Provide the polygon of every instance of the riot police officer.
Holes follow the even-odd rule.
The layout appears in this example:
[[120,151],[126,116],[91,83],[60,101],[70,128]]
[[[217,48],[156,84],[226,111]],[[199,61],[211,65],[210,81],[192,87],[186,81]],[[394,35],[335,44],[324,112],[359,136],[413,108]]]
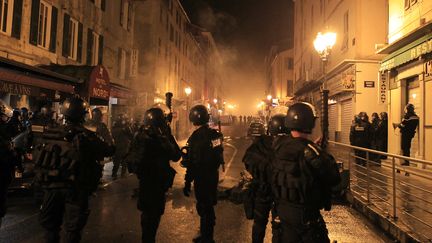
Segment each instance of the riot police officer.
[[275,200],[275,205],[280,222],[280,238],[278,242],[288,243],[297,242],[329,242],[328,233],[325,223],[320,213],[320,209],[330,210],[331,204],[331,188],[340,182],[340,175],[335,161],[332,156],[324,151],[317,145],[308,139],[315,125],[316,116],[313,106],[308,103],[296,103],[289,107],[286,120],[286,127],[291,130],[291,136],[280,137],[273,145],[275,157],[272,163],[272,187]]
[[[266,228],[270,212],[273,208],[273,198],[271,190],[271,185],[270,181],[271,177],[271,161],[273,157],[273,150],[272,148],[273,138],[277,136],[285,136],[288,134],[288,130],[285,125],[285,114],[278,114],[271,117],[268,126],[268,131],[269,135],[262,134],[259,136],[255,137],[253,143],[248,147],[242,160],[245,164],[246,169],[253,177],[251,185],[252,192],[254,196],[253,201],[251,204],[254,205],[253,212],[253,217],[254,221],[252,231],[252,243],[260,243],[264,242]],[[277,237],[278,235],[275,223],[273,221],[273,238]],[[272,215],[275,219],[275,210]]]
[[66,233],[65,238],[65,242],[79,242],[81,238],[81,232],[85,225],[89,214],[89,197],[97,188],[98,183],[102,174],[101,167],[98,161],[105,156],[110,156],[114,153],[114,148],[101,140],[94,132],[86,129],[83,125],[87,107],[87,103],[80,98],[76,96],[66,100],[62,103],[62,112],[65,118],[66,124],[57,128],[47,129],[43,135],[43,144],[37,147],[34,151],[37,181],[44,189],[44,197],[40,212],[39,219],[41,225],[44,229],[46,242],[59,242],[60,238],[59,234],[64,218],[64,224]]
[[102,121],[103,117],[102,111],[98,108],[94,108],[91,113],[92,113],[92,119],[88,121],[87,125],[96,129],[96,134],[102,138],[105,142],[111,145],[115,143],[110,132],[106,124]]
[[[397,126],[400,130],[402,136],[401,141],[401,147],[403,154],[403,156],[410,157],[411,142],[413,137],[414,137],[419,123],[419,118],[415,112],[415,108],[414,105],[410,103],[406,105],[405,109],[405,113],[402,122]],[[400,165],[405,166],[409,166],[410,164],[409,160],[406,160]]]
[[127,153],[129,145],[133,137],[133,133],[131,128],[128,123],[127,118],[123,115],[119,115],[113,125],[112,129],[112,133],[115,143],[116,151],[113,157],[113,161],[112,178],[115,179],[117,178],[117,172],[121,164],[121,175],[122,177],[126,175],[127,166],[124,158]]
[[165,209],[166,195],[167,190],[172,187],[174,178],[176,172],[170,165],[170,161],[178,161],[181,156],[180,150],[177,143],[172,135],[167,122],[167,118],[161,108],[151,108],[145,112],[144,124],[137,133],[132,141],[127,158],[127,162],[137,176],[139,180],[138,208],[141,212],[142,242],[147,243],[155,242],[155,238],[160,221]]
[[[367,116],[366,112],[360,112],[354,123],[351,127],[350,132],[350,139],[351,145],[366,148],[370,148],[371,144],[371,140],[372,128]],[[366,164],[366,152],[361,150],[356,149],[355,151],[356,159],[356,163],[365,166]]]
[[191,189],[191,183],[194,182],[194,186],[195,196],[197,201],[196,206],[197,211],[200,217],[200,229],[199,234],[192,240],[195,242],[214,242],[213,237],[215,221],[216,220],[214,207],[217,203],[217,187],[219,178],[219,174],[218,170],[220,165],[224,164],[223,151],[223,135],[216,130],[209,127],[207,123],[209,122],[209,114],[206,107],[202,105],[196,105],[190,110],[189,119],[197,128],[188,139],[187,144],[189,148],[188,156],[190,160],[186,171],[184,192],[185,196],[189,196]]
[[0,165],[0,228],[1,226],[2,220],[6,213],[6,202],[7,190],[13,178],[13,173],[15,168],[18,164],[18,159],[13,149],[11,141],[11,135],[8,130],[8,124],[9,120],[12,116],[13,111],[12,111],[11,107],[6,104],[3,100],[0,100],[0,156],[1,160]]

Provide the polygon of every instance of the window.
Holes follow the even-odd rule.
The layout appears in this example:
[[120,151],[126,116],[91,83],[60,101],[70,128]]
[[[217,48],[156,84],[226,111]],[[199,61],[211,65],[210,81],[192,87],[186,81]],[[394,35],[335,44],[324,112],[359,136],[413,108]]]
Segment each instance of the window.
[[68,54],[70,58],[75,60],[77,57],[78,36],[78,21],[74,19],[71,18],[69,23],[69,27],[70,45],[69,52]]
[[0,0],[0,33],[3,33],[15,38],[20,39],[21,35],[22,10],[23,8],[23,0]]
[[120,24],[124,29],[128,29],[128,23],[130,18],[129,13],[129,2],[125,0],[121,0],[120,13]]
[[13,5],[11,2],[11,0],[0,0],[0,26],[1,32],[5,33],[10,34],[11,30],[11,26],[13,9]]
[[88,60],[87,64],[93,66],[100,64],[99,61],[99,49],[100,35],[96,33],[93,31],[89,30],[88,37],[89,37],[87,41],[88,41],[88,46],[90,49],[89,55],[87,56]]
[[119,47],[119,52],[118,65],[119,69],[118,73],[118,77],[121,79],[125,79],[126,69],[126,51],[124,49],[120,48]]
[[348,48],[349,38],[349,12],[347,11],[344,15],[343,19],[344,27],[343,40],[341,48],[342,50],[346,50]]
[[293,68],[293,58],[286,58],[286,67],[290,70],[294,69]]
[[41,0],[39,9],[38,28],[38,32],[37,45],[44,48],[48,48],[49,38],[51,26],[51,6],[46,3],[42,1]]
[[290,97],[294,96],[294,89],[293,80],[287,80],[287,96]]

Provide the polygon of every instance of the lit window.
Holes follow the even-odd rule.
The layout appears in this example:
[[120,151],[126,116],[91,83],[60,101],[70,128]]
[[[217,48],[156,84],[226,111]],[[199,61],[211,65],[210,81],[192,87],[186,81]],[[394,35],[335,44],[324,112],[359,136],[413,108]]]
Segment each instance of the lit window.
[[52,9],[51,5],[48,4],[42,1],[40,3],[39,11],[38,24],[38,28],[37,45],[44,48],[48,48],[49,47],[49,43],[51,30],[51,13]]
[[93,35],[92,44],[92,50],[91,65],[94,65],[92,66],[98,65],[99,57],[99,35],[97,33],[93,32],[92,35]]
[[70,59],[76,60],[77,58],[78,40],[78,21],[74,19],[71,18],[69,23],[69,27],[70,45],[69,52],[68,54]]

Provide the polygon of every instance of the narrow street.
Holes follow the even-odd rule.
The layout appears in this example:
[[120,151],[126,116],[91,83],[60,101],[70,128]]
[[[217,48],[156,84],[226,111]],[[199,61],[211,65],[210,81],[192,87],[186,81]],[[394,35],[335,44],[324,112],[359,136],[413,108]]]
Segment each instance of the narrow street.
[[[136,199],[131,197],[133,190],[137,185],[137,180],[133,174],[112,182],[109,177],[112,164],[108,163],[105,167],[105,186],[91,198],[91,213],[83,234],[83,242],[102,242],[106,243],[129,242],[140,242],[140,229],[139,212],[136,208]],[[176,242],[190,242],[198,230],[199,218],[195,209],[193,197],[187,198],[183,196],[182,189],[185,170],[177,164],[172,164],[177,172],[174,188],[169,193],[165,213],[162,218],[157,237],[157,242],[165,243]],[[4,222],[4,226],[0,232],[0,243],[36,243],[43,242],[43,233],[37,222],[37,216],[38,206],[30,196],[13,194],[9,202],[9,210]],[[359,214],[349,207],[344,205],[336,205],[331,212],[323,212],[329,230],[330,238],[339,242],[391,242],[388,238],[368,223]],[[252,221],[246,219],[241,205],[237,205],[227,200],[220,200],[216,208],[217,221],[215,242],[229,243],[251,242],[251,231]],[[226,175],[221,172],[221,190],[234,186],[237,182],[243,167],[241,160],[245,150],[251,141],[244,137],[245,132],[243,128],[237,127],[223,127],[226,143],[225,159],[227,164]],[[265,242],[270,242],[272,232],[268,229]]]

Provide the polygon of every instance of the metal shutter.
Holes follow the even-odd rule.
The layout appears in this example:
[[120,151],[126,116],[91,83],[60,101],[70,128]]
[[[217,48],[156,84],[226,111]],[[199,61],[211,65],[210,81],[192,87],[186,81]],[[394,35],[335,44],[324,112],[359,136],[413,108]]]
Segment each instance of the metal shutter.
[[341,126],[341,143],[345,143],[348,144],[350,143],[349,139],[349,135],[352,122],[353,118],[352,109],[352,99],[348,99],[350,100],[343,101],[341,104],[342,113]]

